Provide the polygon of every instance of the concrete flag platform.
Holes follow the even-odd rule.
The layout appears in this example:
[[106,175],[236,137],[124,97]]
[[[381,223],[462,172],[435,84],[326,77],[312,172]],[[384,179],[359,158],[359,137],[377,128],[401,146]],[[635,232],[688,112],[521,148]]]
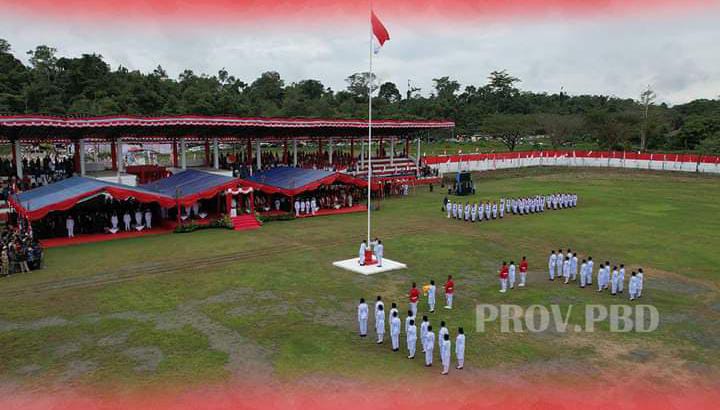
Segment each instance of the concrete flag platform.
[[379,268],[376,264],[372,265],[365,265],[363,266],[359,264],[359,257],[354,257],[356,258],[333,262],[333,266],[346,270],[368,276],[371,275],[395,270],[406,269],[408,265],[388,259],[383,258],[383,266]]

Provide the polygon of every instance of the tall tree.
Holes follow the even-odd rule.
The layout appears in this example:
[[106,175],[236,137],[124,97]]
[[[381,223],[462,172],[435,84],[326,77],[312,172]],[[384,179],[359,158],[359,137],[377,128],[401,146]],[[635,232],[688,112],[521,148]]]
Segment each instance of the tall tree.
[[371,77],[369,72],[364,72],[360,73],[355,73],[346,78],[345,82],[349,83],[346,90],[359,100],[368,100],[368,87],[371,83],[373,93],[377,90],[378,86],[377,87],[376,75],[373,73]]
[[380,86],[378,94],[378,98],[390,104],[397,103],[401,100],[402,97],[397,87],[394,83],[390,82],[385,82]]
[[642,109],[642,121],[640,137],[640,150],[645,151],[647,147],[647,139],[649,127],[650,110],[656,99],[656,95],[649,85],[646,90],[641,93],[640,98],[640,102]]
[[507,147],[509,151],[514,151],[517,146],[526,138],[532,135],[537,131],[538,125],[537,119],[534,115],[516,114],[494,114],[486,118],[482,126],[482,130],[491,137],[500,141]]
[[557,149],[561,147],[565,144],[572,141],[572,137],[577,135],[581,130],[583,123],[581,116],[577,115],[547,114],[541,114],[537,116],[538,124],[543,130],[549,139],[553,148]]

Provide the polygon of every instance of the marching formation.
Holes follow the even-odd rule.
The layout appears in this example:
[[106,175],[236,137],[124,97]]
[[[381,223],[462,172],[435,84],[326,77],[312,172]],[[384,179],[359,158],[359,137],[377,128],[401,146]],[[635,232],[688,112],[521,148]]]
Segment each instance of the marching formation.
[[[553,249],[549,255],[548,264],[549,280],[554,281],[556,277],[564,279],[563,283],[567,284],[571,281],[577,281],[580,288],[593,287],[594,263],[592,256],[580,261],[576,253],[569,248],[565,254],[561,248],[557,252]],[[607,261],[600,264],[596,276],[599,293],[609,289],[612,296],[624,292],[626,270],[624,264],[614,265]],[[644,283],[644,270],[640,268],[636,271],[632,271],[628,281],[628,287],[629,297],[631,301],[641,297]]]
[[[385,306],[381,296],[377,296],[374,309],[374,320],[376,339],[376,344],[383,344],[385,340],[385,329],[389,329],[392,352],[400,352],[400,337],[404,330],[408,359],[415,359],[419,337],[421,351],[424,356],[426,367],[432,367],[435,349],[437,345],[442,367],[442,374],[447,375],[449,371],[452,353],[452,345],[450,332],[445,321],[440,321],[437,338],[427,314],[423,315],[418,336],[417,312],[420,293],[416,283],[413,283],[408,295],[409,307],[403,326],[396,303],[392,302],[388,315],[388,325],[386,326]],[[357,310],[360,337],[365,338],[368,334],[369,307],[364,298],[360,298]],[[459,326],[455,340],[455,355],[457,363],[456,369],[461,370],[464,366],[465,336],[463,328]],[[436,287],[434,281],[430,280],[429,284],[423,286],[423,292],[427,300],[428,313],[433,313],[435,309],[436,295]],[[452,305],[454,293],[454,283],[451,275],[444,286],[446,309],[452,309]]]
[[529,197],[511,198],[502,198],[498,201],[476,202],[472,204],[467,200],[464,205],[461,201],[452,202],[445,197],[442,209],[447,215],[448,219],[452,218],[469,222],[481,222],[484,220],[504,219],[505,214],[522,215],[526,215],[544,212],[546,209],[553,210],[557,210],[576,207],[578,202],[578,195],[558,193],[549,195],[538,195]]

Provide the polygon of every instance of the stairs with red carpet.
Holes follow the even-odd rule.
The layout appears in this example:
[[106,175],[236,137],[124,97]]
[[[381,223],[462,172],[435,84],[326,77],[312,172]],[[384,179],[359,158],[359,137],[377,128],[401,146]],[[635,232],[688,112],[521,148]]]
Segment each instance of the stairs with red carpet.
[[244,214],[246,215],[242,215],[235,217],[231,218],[232,223],[235,231],[252,230],[260,228],[261,224],[257,220],[254,215],[248,214]]

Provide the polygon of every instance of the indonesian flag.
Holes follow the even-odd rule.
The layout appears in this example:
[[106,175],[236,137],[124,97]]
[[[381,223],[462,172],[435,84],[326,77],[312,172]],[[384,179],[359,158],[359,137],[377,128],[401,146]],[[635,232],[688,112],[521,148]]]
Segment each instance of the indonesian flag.
[[378,18],[372,10],[371,13],[371,20],[372,30],[374,37],[373,52],[377,54],[386,41],[390,40],[390,36],[387,30],[383,24]]

